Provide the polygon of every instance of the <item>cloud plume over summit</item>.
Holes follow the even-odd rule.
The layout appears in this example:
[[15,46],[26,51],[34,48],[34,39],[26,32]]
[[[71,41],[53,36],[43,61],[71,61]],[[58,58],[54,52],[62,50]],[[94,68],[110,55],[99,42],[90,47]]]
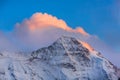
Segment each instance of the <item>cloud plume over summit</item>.
[[87,36],[85,37],[89,36],[89,34],[85,32],[83,28],[80,27],[75,29],[70,28],[66,23],[66,22],[60,19],[58,19],[55,17],[46,13],[42,14],[43,13],[36,13],[32,15],[33,16],[28,19],[26,19],[21,23],[17,23],[16,25],[13,33],[16,39],[19,39],[16,41],[21,41],[19,42],[25,46],[25,47],[31,49],[29,50],[34,49],[36,49],[42,47],[47,46],[49,45],[59,37],[63,35],[68,35],[72,33],[79,33],[82,37]]
[[30,51],[35,50],[40,48],[48,46],[53,43],[57,39],[63,35],[68,36],[74,37],[81,40],[86,42],[93,46],[97,51],[99,51],[109,58],[114,62],[112,63],[118,63],[117,59],[112,59],[113,55],[111,57],[111,54],[113,54],[110,48],[106,45],[98,38],[95,36],[91,35],[85,31],[82,27],[78,27],[75,29],[73,29],[67,25],[67,23],[63,20],[57,18],[57,17],[50,15],[46,13],[34,13],[29,19],[25,19],[21,22],[23,23],[16,23],[14,30],[9,33],[10,34],[2,35],[5,33],[0,33],[0,44],[3,44],[1,45],[0,46],[0,50],[9,50]]

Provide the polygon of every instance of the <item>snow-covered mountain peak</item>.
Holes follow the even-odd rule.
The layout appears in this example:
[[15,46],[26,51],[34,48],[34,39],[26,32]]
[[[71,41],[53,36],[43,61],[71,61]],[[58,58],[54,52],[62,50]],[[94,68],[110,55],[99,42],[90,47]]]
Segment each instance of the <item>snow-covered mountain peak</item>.
[[56,44],[62,44],[65,50],[66,49],[68,48],[66,47],[71,47],[74,48],[72,47],[85,48],[89,50],[87,51],[91,51],[91,52],[95,50],[88,44],[88,43],[77,39],[72,37],[64,36],[62,36],[54,42],[53,45]]
[[[80,43],[80,40],[74,39],[76,38],[65,36],[63,36],[58,39],[51,45],[47,47],[39,49],[38,50],[33,52],[32,55],[33,56],[35,57],[38,56],[38,53],[42,54],[40,56],[42,55],[47,56],[45,55],[50,55],[46,57],[48,58],[49,56],[50,58],[52,54],[52,58],[57,56],[53,56],[55,55],[59,55],[63,56],[66,55],[72,60],[73,60],[71,56],[74,55],[78,54],[83,55],[86,57],[88,57],[89,54],[90,56],[90,50],[86,48],[88,47],[84,46],[82,40]],[[47,52],[49,54],[44,54]]]
[[[119,70],[111,63],[106,59],[99,54],[100,53],[96,51],[95,52],[91,46],[86,43],[82,42],[81,41],[71,37],[63,36],[58,39],[52,44],[47,47],[42,48],[32,52],[30,57],[27,57],[27,59],[23,57],[20,57],[24,59],[21,59],[16,57],[16,55],[7,57],[7,54],[4,58],[4,55],[0,55],[0,80],[118,80],[120,76],[119,74]],[[14,58],[15,57],[17,58]]]
[[[64,73],[64,74],[68,79],[69,80],[117,80],[118,75],[117,77],[116,75],[117,73],[115,68],[108,60],[103,57],[102,56],[99,52],[95,51],[94,50],[90,45],[86,43],[76,39],[72,37],[64,36],[63,36],[58,39],[51,45],[47,47],[39,49],[33,52],[31,55],[32,56],[31,61],[34,61],[39,60],[48,64],[49,65],[58,67],[58,69]],[[100,74],[95,74],[98,73]],[[60,80],[62,80],[61,78]],[[65,80],[67,80],[66,78]]]
[[[79,43],[78,40],[72,37],[66,36],[62,35],[64,36],[62,36],[55,41],[54,43],[57,42],[55,43],[59,42],[57,43],[67,44],[72,43],[76,44]],[[75,43],[76,42],[78,43]]]
[[77,39],[72,37],[66,36],[62,36],[56,40],[51,46],[55,46],[57,50],[58,49],[60,49],[57,47],[60,47],[64,49],[67,53],[70,53],[74,51],[76,53],[77,53],[81,51],[83,51],[80,53],[85,53],[83,54],[88,53],[93,53],[97,54],[97,53],[88,43]]

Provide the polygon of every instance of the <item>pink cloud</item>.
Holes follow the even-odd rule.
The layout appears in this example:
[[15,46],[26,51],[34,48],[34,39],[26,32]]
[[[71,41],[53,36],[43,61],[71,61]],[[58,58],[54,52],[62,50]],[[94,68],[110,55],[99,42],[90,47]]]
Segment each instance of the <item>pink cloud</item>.
[[37,13],[33,14],[30,18],[31,19],[25,19],[22,23],[18,23],[16,24],[14,32],[13,32],[16,37],[16,39],[19,39],[16,41],[20,41],[22,45],[23,43],[23,45],[28,48],[31,47],[30,49],[32,48],[36,49],[42,47],[50,45],[50,44],[58,38],[63,35],[73,35],[75,32],[75,34],[79,33],[81,36],[82,37],[89,36],[87,32],[83,31],[85,30],[80,27],[75,29],[73,29],[66,24],[66,22],[53,16],[46,13],[42,14],[43,13]]
[[21,29],[19,30],[25,29],[26,31],[33,32],[35,31],[36,33],[36,29],[38,31],[39,30],[46,29],[44,28],[49,28],[53,27],[62,29],[68,31],[74,32],[78,32],[84,35],[90,35],[86,32],[85,31],[82,27],[78,27],[75,29],[73,29],[67,25],[65,21],[61,19],[58,19],[57,17],[50,15],[46,13],[42,14],[43,13],[35,13],[35,15],[34,13],[30,19],[25,19],[21,24],[17,23],[16,26],[16,28]]
[[89,36],[89,35],[82,27],[78,27],[73,31],[78,32],[84,35]]
[[55,17],[46,13],[42,14],[43,13],[37,13],[33,14],[31,18],[27,20],[27,19],[22,22],[24,23],[20,24],[17,24],[18,28],[20,25],[20,27],[24,25],[27,27],[25,28],[27,28],[31,31],[35,31],[36,29],[40,29],[49,27],[53,26],[54,27],[61,28],[65,30],[70,30],[71,28],[67,26],[67,25],[63,20],[59,19],[58,19]]

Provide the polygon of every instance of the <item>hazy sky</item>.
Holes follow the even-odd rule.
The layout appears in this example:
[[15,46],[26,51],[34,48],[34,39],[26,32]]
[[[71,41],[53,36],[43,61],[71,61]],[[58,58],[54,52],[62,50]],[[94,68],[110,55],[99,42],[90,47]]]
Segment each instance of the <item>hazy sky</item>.
[[0,31],[7,32],[9,32],[13,30],[14,29],[14,25],[18,22],[22,22],[24,20],[22,19],[29,18],[33,14],[36,12],[45,12],[52,15],[64,20],[67,24],[73,28],[77,27],[78,26],[82,26],[87,32],[91,34],[96,35],[102,40],[106,43],[112,47],[118,52],[120,52],[120,32],[119,34],[120,28],[120,0],[0,0]]

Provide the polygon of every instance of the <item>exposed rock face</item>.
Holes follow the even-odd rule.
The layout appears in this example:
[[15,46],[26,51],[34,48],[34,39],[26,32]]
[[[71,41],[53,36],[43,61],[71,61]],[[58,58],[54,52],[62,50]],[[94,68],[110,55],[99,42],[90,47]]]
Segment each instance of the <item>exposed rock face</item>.
[[86,45],[82,44],[80,40],[77,40],[74,38],[63,36],[60,38],[55,42],[51,45],[47,47],[36,50],[31,53],[31,57],[23,58],[19,59],[5,56],[4,55],[0,56],[0,65],[3,65],[1,66],[0,67],[0,80],[118,80],[119,72],[117,68],[106,59],[98,52],[91,48],[89,50],[86,46],[85,48]]

